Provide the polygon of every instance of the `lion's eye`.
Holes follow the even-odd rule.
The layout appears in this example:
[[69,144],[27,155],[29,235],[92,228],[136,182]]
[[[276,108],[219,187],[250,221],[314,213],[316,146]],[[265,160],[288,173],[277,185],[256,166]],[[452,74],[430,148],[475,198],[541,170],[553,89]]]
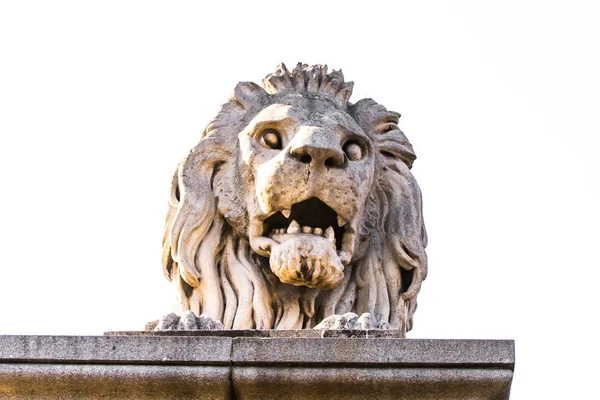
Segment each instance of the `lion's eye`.
[[274,129],[267,129],[261,132],[259,141],[261,145],[267,148],[274,149],[281,149],[282,147],[281,139],[280,135],[278,131]]
[[351,141],[349,142],[348,142],[344,145],[343,149],[347,156],[350,161],[357,161],[361,159],[362,157],[362,148],[357,142]]

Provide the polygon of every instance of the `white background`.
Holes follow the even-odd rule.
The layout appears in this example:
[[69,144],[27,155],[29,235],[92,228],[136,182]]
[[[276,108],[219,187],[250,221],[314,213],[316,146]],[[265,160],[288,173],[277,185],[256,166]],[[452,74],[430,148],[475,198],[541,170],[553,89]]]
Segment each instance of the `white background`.
[[413,170],[422,188],[429,238],[430,273],[421,292],[412,338],[515,338],[517,359],[512,399],[597,399],[599,288],[598,234],[600,115],[600,11],[597,1],[471,1],[369,2],[248,2],[238,5],[225,2],[0,2],[0,334],[101,334],[106,330],[137,329],[171,309],[168,287],[160,268],[160,244],[169,183],[176,164],[198,140],[203,129],[239,80],[259,81],[282,60],[291,68],[297,61],[343,69],[346,79],[356,81],[352,102],[367,96],[403,114],[400,123],[419,156]]

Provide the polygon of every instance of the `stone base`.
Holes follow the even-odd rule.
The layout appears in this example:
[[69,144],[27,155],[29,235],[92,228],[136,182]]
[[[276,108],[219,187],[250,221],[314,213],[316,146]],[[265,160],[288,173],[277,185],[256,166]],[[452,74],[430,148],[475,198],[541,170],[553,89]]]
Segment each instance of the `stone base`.
[[102,336],[0,336],[0,399],[264,399],[497,399],[508,399],[514,366],[514,342],[481,340],[426,340],[393,338],[393,331],[371,331],[370,337],[352,338],[352,332],[337,331],[316,334],[311,331],[278,332],[274,331],[214,331],[198,333],[192,336],[185,333],[115,332]]

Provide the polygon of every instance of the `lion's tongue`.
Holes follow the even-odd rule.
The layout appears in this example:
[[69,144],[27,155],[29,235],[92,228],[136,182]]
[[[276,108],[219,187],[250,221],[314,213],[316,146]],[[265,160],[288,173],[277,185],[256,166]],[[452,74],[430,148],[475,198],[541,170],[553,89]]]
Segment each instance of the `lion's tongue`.
[[337,254],[335,246],[335,236],[333,240],[308,232],[306,233],[292,233],[274,234],[272,238],[281,243],[271,248],[270,265],[273,272],[282,282],[299,286],[316,287],[328,289],[333,288],[343,277],[343,266]]

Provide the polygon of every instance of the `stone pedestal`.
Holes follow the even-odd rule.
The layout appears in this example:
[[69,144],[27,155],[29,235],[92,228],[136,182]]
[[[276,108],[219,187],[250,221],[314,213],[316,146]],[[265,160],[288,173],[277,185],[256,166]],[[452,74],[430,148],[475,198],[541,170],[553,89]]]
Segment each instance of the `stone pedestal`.
[[109,333],[104,336],[0,336],[0,399],[278,399],[508,399],[514,366],[514,341],[482,340],[424,340],[395,338],[393,331],[329,332],[307,331],[216,331],[199,332],[192,336],[188,332],[142,333]]

